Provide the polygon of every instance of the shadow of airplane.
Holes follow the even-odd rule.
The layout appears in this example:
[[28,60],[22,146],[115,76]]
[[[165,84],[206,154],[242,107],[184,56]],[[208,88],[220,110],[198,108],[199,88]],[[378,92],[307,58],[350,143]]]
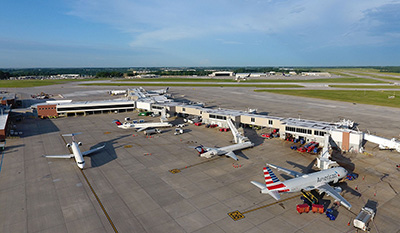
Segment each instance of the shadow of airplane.
[[311,161],[309,165],[305,166],[302,165],[291,161],[287,161],[285,162],[293,166],[294,167],[300,168],[302,171],[302,173],[306,173],[304,174],[316,172],[317,171],[313,170],[314,165],[316,161],[316,157],[315,159]]
[[117,157],[115,150],[116,147],[113,146],[113,144],[117,143],[117,139],[118,140],[131,136],[131,134],[127,134],[127,135],[120,136],[116,138],[107,141],[103,141],[96,144],[89,149],[92,149],[101,146],[105,144],[107,146],[103,149],[107,151],[107,153],[100,151],[97,152],[92,155],[87,156],[91,158],[91,167],[99,167],[110,162],[111,161],[116,159]]

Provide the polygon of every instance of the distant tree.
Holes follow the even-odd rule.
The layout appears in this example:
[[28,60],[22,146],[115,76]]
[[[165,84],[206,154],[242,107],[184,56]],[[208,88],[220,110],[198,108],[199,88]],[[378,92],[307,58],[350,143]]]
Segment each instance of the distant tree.
[[118,71],[101,71],[96,74],[96,77],[101,78],[107,78],[118,77],[122,77],[123,75],[123,73]]
[[10,78],[10,74],[11,73],[7,72],[0,71],[0,80],[5,80]]

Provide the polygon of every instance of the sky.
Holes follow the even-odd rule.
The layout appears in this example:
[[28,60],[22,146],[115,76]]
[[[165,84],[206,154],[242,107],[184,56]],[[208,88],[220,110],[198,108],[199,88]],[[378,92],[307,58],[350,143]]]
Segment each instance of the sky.
[[400,59],[400,0],[247,0],[70,0],[2,0],[0,19],[0,68],[91,67],[165,67],[252,66],[398,66]]

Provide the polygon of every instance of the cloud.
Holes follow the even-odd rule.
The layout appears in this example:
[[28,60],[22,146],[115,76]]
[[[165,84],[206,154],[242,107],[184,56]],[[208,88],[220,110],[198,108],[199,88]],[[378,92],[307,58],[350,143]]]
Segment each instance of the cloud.
[[[151,0],[116,0],[112,1],[104,0],[90,1],[79,0],[71,2],[71,10],[68,14],[99,23],[103,23],[130,35],[132,39],[130,46],[135,47],[157,47],[172,41],[207,38],[220,38],[220,42],[225,41],[241,44],[245,42],[229,40],[232,35],[258,34],[275,37],[278,39],[290,37],[295,45],[318,46],[352,45],[356,42],[362,44],[381,43],[391,37],[398,37],[398,32],[400,28],[399,12],[400,8],[396,1],[386,0],[340,1],[329,0],[323,1],[297,0],[269,1],[247,0],[209,0],[197,1],[177,0],[173,1]],[[386,36],[379,36],[382,31]],[[355,39],[362,36],[362,39]]]

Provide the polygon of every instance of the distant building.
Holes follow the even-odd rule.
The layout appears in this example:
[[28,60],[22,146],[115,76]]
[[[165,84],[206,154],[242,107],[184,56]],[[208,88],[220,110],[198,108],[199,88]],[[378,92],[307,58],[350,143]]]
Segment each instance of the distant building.
[[0,106],[0,141],[3,141],[6,137],[7,132],[9,123],[9,108],[2,106]]
[[327,77],[331,77],[331,74],[327,72],[302,72],[301,75],[304,76],[314,76]]
[[75,79],[80,77],[80,75],[78,74],[61,74],[61,76],[60,74],[61,78],[68,79]]
[[15,105],[16,94],[15,93],[11,93],[3,92],[1,93],[0,94],[0,104],[4,106],[10,106]]
[[217,71],[212,73],[208,76],[212,77],[225,76],[234,76],[234,72],[228,71]]
[[114,111],[120,112],[133,111],[135,108],[135,102],[130,100],[109,100],[105,101],[86,101],[82,102],[62,101],[51,101],[33,106],[37,111],[37,115],[40,117],[48,117],[69,116],[84,115],[105,113],[116,112]]

